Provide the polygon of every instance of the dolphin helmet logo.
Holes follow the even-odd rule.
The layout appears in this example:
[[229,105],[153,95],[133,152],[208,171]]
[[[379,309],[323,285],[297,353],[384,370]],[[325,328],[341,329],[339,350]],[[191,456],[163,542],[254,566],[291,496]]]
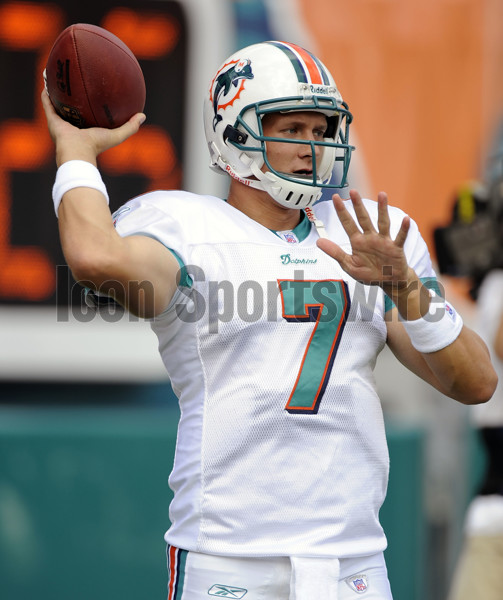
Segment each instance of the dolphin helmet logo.
[[254,78],[250,59],[242,59],[238,61],[233,61],[226,63],[216,75],[212,82],[210,92],[210,99],[212,103],[214,112],[213,127],[215,131],[217,124],[224,119],[218,112],[233,104],[239,97],[245,86],[245,81]]

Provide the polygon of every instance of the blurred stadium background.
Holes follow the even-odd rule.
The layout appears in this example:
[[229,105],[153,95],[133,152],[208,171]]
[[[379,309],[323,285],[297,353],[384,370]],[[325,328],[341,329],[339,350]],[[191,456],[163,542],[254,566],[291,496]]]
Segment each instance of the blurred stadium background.
[[[45,60],[56,35],[70,23],[87,22],[104,26],[123,39],[139,58],[147,80],[147,123],[133,141],[103,154],[100,166],[116,208],[131,196],[149,189],[182,187],[195,192],[225,194],[225,180],[210,172],[201,119],[201,98],[217,65],[236,48],[264,39],[288,39],[315,51],[329,67],[354,115],[353,140],[357,146],[350,178],[363,194],[373,198],[381,188],[417,221],[433,253],[433,228],[449,221],[455,192],[463,182],[479,178],[502,115],[503,5],[497,0],[135,0],[89,0],[85,3],[4,1],[0,3],[0,177],[0,599],[5,600],[164,598],[166,581],[163,534],[168,525],[169,488],[167,482],[174,451],[178,410],[148,325],[117,311],[98,315],[83,306],[80,288],[74,284],[60,252],[50,193],[55,172],[51,147],[39,101]],[[463,515],[484,461],[465,408],[435,392],[411,376],[384,351],[376,370],[387,422],[391,461],[390,491],[381,515],[390,542],[387,557],[395,598],[411,600],[444,600],[460,545]],[[474,309],[463,280],[442,279],[467,323]]]

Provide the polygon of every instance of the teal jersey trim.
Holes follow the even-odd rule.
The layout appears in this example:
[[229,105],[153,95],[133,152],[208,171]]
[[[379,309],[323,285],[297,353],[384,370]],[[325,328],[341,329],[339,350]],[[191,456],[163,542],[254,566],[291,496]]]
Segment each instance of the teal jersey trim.
[[[302,211],[302,218],[300,222],[292,231],[300,242],[304,241],[310,233],[311,229],[311,223],[307,217],[304,211]],[[277,230],[269,230],[273,233],[282,239],[278,234]]]
[[[310,233],[311,229],[311,223],[307,217],[306,213],[302,210],[301,216],[301,220],[299,223],[292,231],[300,242],[306,239]],[[277,230],[270,229],[270,231],[282,239],[278,234]],[[227,203],[227,199],[222,200]]]
[[[300,242],[306,239],[310,233],[311,229],[311,223],[303,210],[302,212],[302,218],[300,222],[292,231]],[[191,288],[193,284],[193,280],[188,273],[185,265],[183,261],[176,251],[171,248],[168,248],[178,262],[180,269],[180,274],[181,276],[179,285],[183,287]],[[278,235],[275,230],[270,230],[276,235]],[[228,202],[225,198],[224,202]]]
[[173,255],[176,259],[179,265],[180,269],[180,281],[179,285],[183,287],[192,288],[193,281],[186,269],[186,267],[181,258],[177,253],[177,252],[170,248],[168,248]]
[[[179,286],[191,288],[193,283],[193,282],[186,269],[185,265],[180,257],[175,250],[165,246],[173,255],[176,259],[179,265],[180,269],[180,281]],[[150,238],[160,242],[155,236],[145,233],[139,233],[138,235],[142,235]]]
[[[427,289],[432,290],[439,296],[443,297],[438,280],[434,277],[424,277],[419,279]],[[385,313],[395,307],[394,302],[390,299],[388,295],[385,294]]]

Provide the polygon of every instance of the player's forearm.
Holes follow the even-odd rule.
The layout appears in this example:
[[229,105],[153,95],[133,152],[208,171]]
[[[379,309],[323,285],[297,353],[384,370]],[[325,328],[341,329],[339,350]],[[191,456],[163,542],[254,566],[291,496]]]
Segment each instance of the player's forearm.
[[491,363],[487,347],[477,334],[464,325],[462,330],[453,343],[436,352],[424,353],[423,356],[430,369],[445,390],[446,394],[464,404],[476,404],[488,401],[492,396],[495,390],[497,382],[497,376]]
[[443,393],[465,404],[478,404],[489,400],[493,393],[497,382],[497,377],[492,366],[487,347],[477,334],[462,324],[462,320],[453,308],[447,305],[440,296],[430,294],[430,290],[424,286],[414,272],[409,268],[408,280],[401,285],[395,285],[385,290],[393,301],[398,310],[403,325],[415,350],[420,352],[428,368],[432,372],[434,385]]

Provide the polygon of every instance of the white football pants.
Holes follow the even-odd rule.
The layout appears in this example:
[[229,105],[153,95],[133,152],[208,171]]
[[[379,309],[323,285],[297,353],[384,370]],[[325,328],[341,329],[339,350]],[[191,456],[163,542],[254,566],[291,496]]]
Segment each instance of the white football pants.
[[354,558],[333,559],[290,557],[272,557],[258,558],[218,556],[185,551],[172,546],[167,547],[169,580],[168,589],[168,600],[209,600],[213,597],[252,600],[312,600],[320,598],[329,600],[393,600],[383,554]]

